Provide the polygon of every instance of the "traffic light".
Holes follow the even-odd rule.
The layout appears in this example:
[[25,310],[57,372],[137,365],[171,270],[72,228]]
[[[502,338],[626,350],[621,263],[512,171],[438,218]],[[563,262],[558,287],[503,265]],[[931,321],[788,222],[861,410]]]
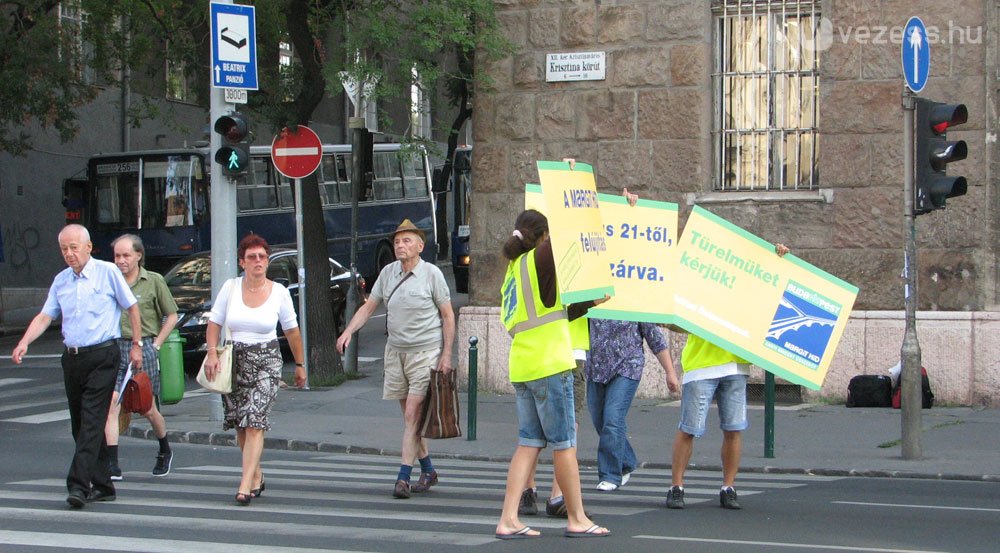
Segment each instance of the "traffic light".
[[233,112],[217,119],[214,124],[214,130],[222,136],[222,143],[214,156],[215,162],[220,165],[224,174],[230,176],[236,176],[244,174],[248,170],[250,162],[249,122],[245,115],[238,112]]
[[968,153],[965,141],[948,141],[946,135],[950,128],[967,122],[968,116],[966,106],[962,104],[946,104],[916,97],[915,130],[914,205],[914,214],[918,215],[944,208],[947,198],[965,195],[967,191],[967,181],[963,176],[946,176],[947,164],[965,159]]

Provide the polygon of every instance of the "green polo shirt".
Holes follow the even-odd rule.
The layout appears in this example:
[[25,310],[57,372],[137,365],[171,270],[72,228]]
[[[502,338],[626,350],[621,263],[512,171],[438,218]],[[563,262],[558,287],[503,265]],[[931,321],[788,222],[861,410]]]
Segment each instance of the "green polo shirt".
[[[130,287],[137,300],[141,319],[141,329],[143,337],[154,337],[159,334],[164,316],[178,312],[178,308],[163,278],[160,274],[139,267],[139,278]],[[131,339],[132,333],[127,312],[123,312],[120,323],[122,338]]]

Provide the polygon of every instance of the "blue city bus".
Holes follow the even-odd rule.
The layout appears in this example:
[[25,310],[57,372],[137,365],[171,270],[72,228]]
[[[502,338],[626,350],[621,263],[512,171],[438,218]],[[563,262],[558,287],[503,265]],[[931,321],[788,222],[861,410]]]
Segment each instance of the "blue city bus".
[[[87,181],[67,181],[64,191],[68,222],[80,222],[90,229],[96,258],[112,260],[111,241],[124,233],[135,233],[143,239],[146,249],[146,267],[162,272],[184,256],[211,249],[209,150],[205,149],[171,149],[94,155],[88,162]],[[359,193],[359,214],[357,270],[372,284],[382,268],[395,259],[389,234],[407,217],[427,234],[427,242],[422,257],[432,263],[436,260],[437,244],[429,160],[423,150],[405,149],[399,144],[375,144],[373,157],[374,179]],[[272,246],[296,247],[293,193],[289,179],[277,172],[270,159],[270,146],[252,146],[249,173],[237,179],[237,237],[253,232],[264,236]],[[351,145],[324,145],[318,176],[330,256],[346,265],[350,259],[351,227]]]

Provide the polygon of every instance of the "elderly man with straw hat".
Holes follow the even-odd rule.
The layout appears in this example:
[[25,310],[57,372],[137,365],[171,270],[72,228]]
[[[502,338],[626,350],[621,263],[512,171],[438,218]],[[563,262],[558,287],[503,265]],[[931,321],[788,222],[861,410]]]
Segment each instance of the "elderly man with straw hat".
[[[421,260],[420,253],[424,250],[425,234],[407,218],[392,233],[396,261],[386,266],[377,277],[368,300],[357,311],[337,341],[337,348],[342,354],[354,335],[368,320],[379,304],[385,303],[387,340],[384,356],[385,369],[383,399],[399,401],[405,423],[403,436],[401,465],[393,490],[393,496],[400,499],[409,499],[412,492],[424,492],[438,482],[438,475],[432,464],[426,441],[419,435],[420,417],[432,370],[448,373],[452,370],[452,347],[455,335],[455,317],[451,304],[450,291],[439,267]],[[414,460],[419,460],[421,473],[418,481],[411,485],[410,480]]]

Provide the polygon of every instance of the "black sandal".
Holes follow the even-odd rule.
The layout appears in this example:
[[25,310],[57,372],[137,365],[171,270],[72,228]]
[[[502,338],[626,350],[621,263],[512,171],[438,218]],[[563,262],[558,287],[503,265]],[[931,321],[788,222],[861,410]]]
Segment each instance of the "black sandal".
[[235,496],[235,500],[237,505],[244,506],[249,506],[253,497],[252,492],[248,493],[238,492]]
[[264,479],[262,474],[261,484],[259,488],[252,489],[250,493],[251,497],[256,498],[261,497],[262,493],[266,488]]

